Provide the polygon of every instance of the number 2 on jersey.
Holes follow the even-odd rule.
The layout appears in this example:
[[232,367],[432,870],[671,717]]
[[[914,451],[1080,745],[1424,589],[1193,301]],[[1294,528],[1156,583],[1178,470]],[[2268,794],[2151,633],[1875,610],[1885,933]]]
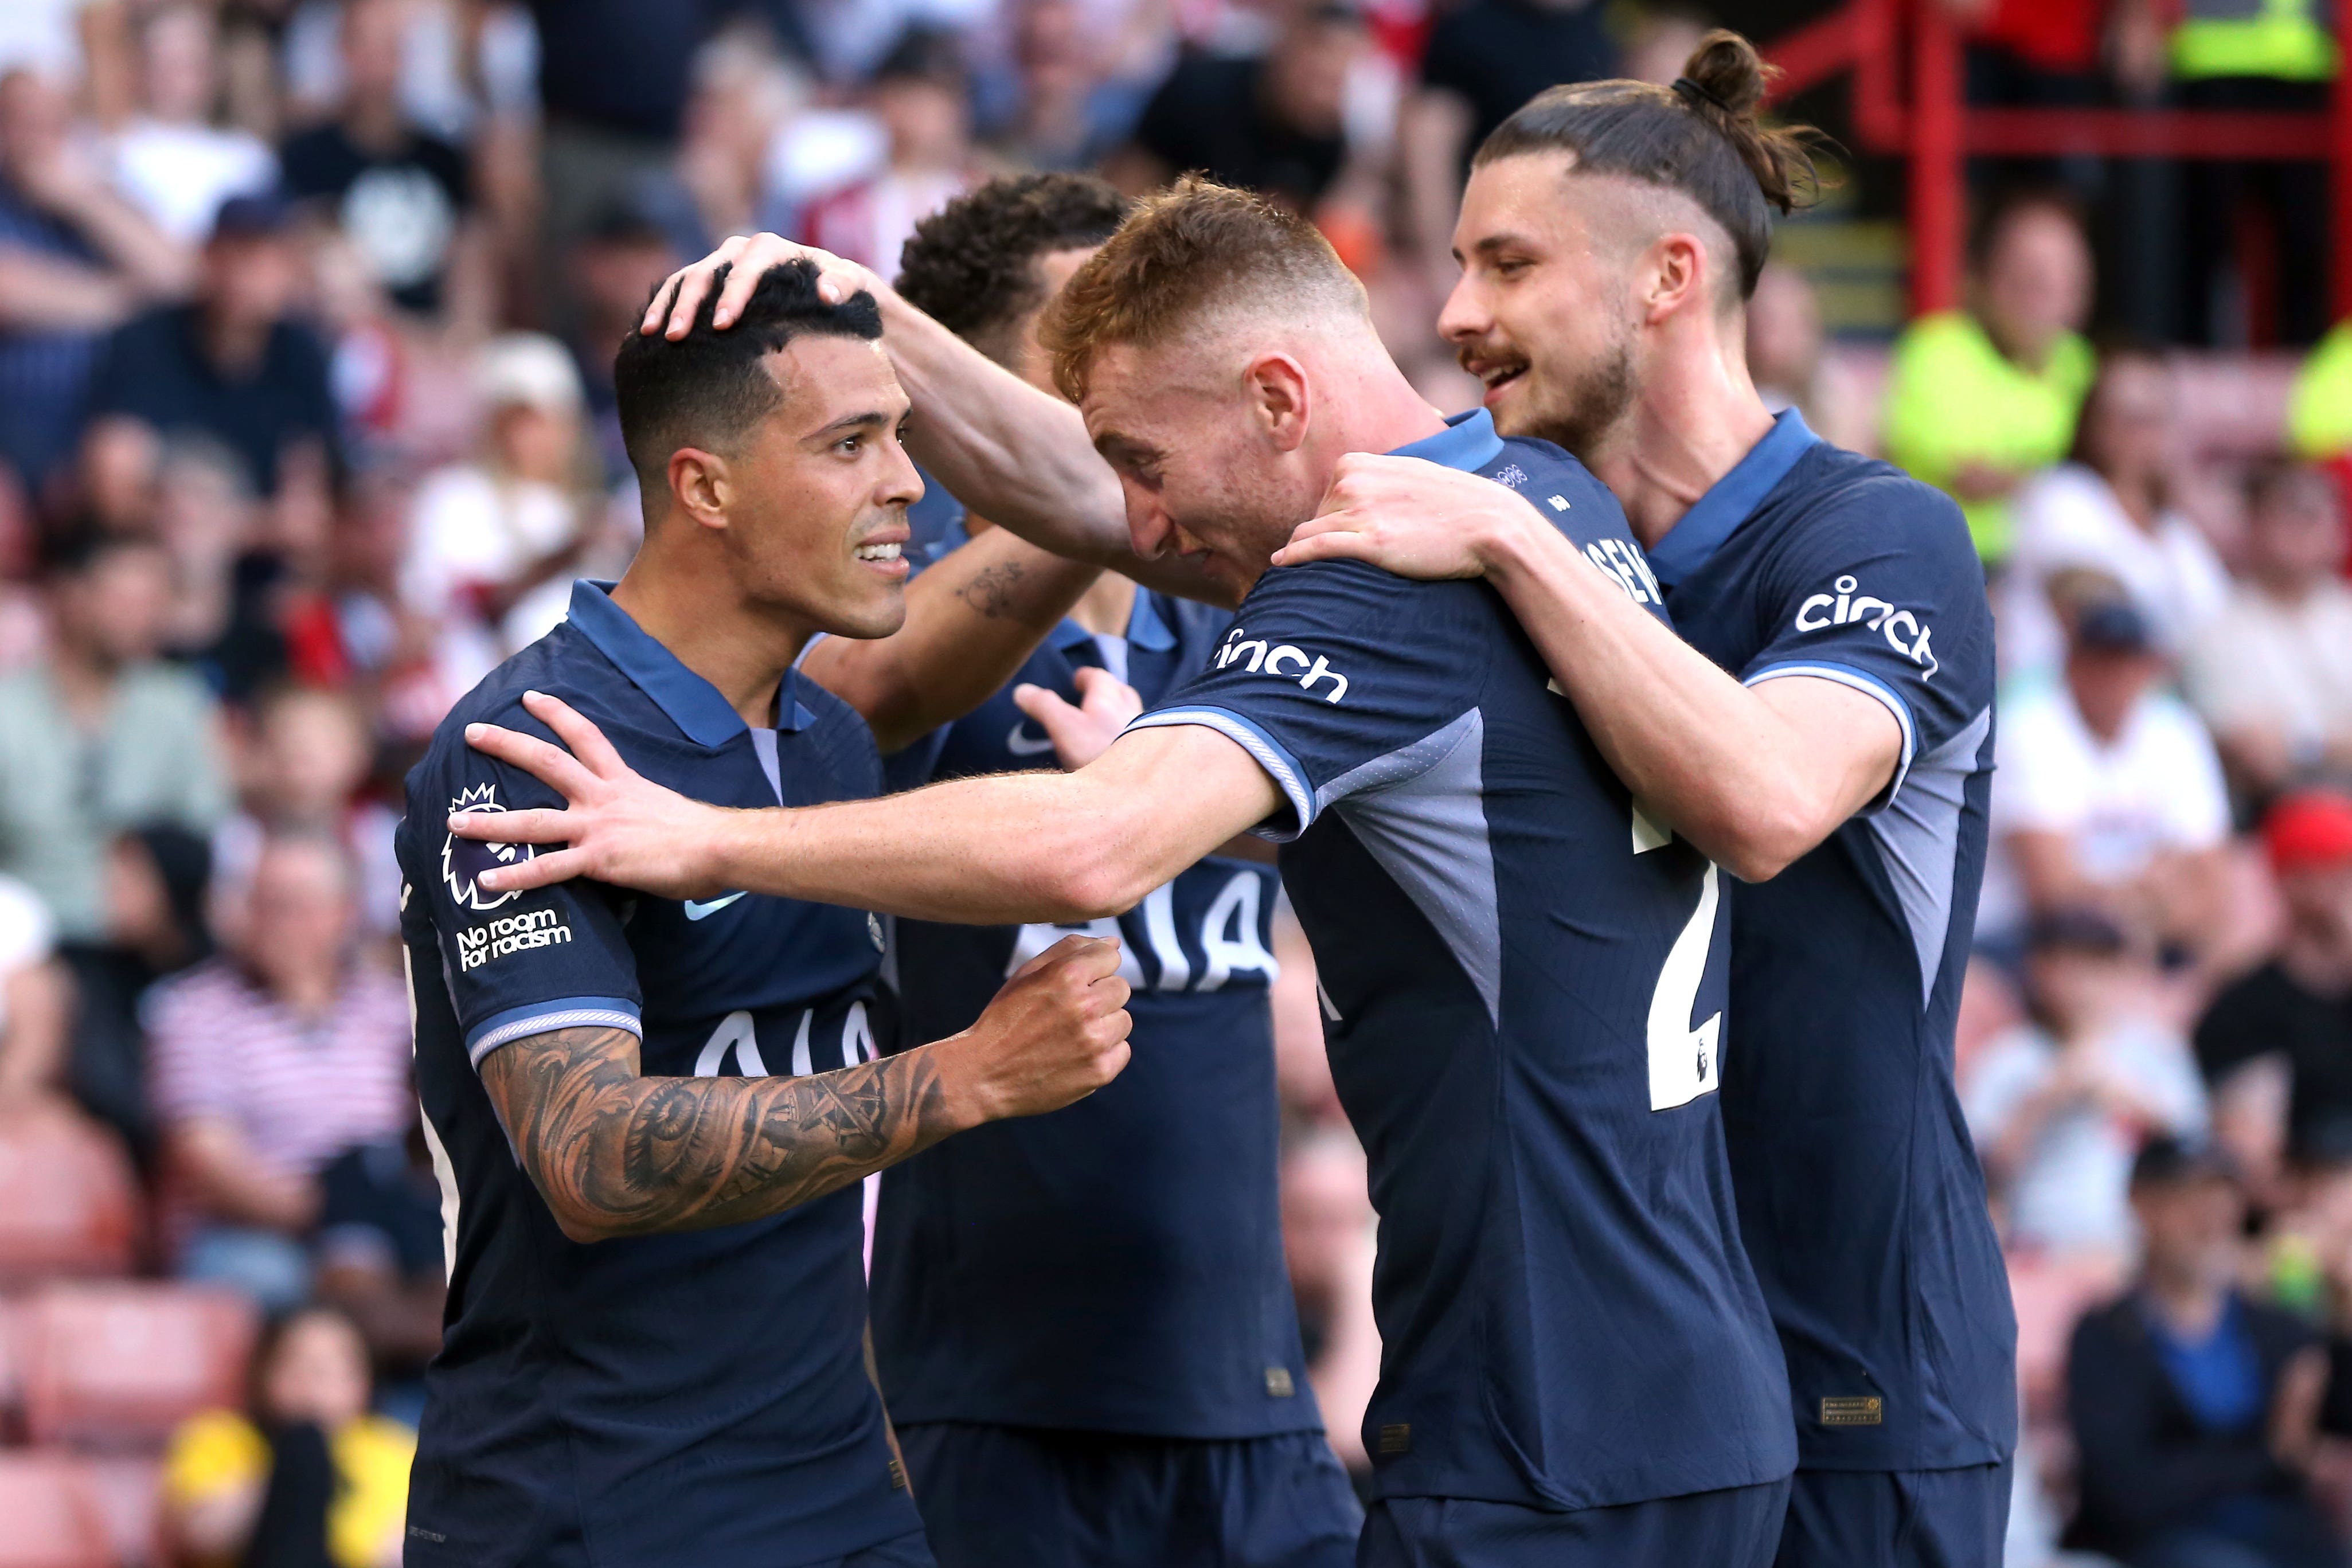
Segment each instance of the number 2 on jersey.
[[[1678,934],[1662,967],[1648,1009],[1646,1040],[1651,1107],[1654,1112],[1681,1106],[1719,1087],[1721,1012],[1717,1011],[1694,1029],[1689,1023],[1706,969],[1720,894],[1718,868],[1710,861],[1706,865],[1696,908]],[[1632,849],[1637,856],[1672,842],[1673,831],[1647,817],[1637,800],[1632,810]]]

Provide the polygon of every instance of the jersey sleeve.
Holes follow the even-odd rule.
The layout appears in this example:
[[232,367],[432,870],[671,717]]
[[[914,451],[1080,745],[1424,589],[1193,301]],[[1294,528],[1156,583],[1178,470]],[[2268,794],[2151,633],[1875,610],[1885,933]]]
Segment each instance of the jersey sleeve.
[[1971,730],[1989,714],[1993,695],[1992,622],[1983,572],[1960,513],[1948,497],[1907,477],[1888,474],[1861,481],[1790,538],[1761,579],[1756,615],[1768,632],[1764,643],[1738,674],[1748,686],[1793,676],[1829,680],[1864,693],[1886,706],[1901,730],[1901,751],[1894,779],[1871,810],[1883,810],[1899,792],[1916,760]]
[[1337,800],[1402,784],[1435,765],[1461,743],[1475,744],[1475,706],[1494,652],[1493,617],[1480,601],[1485,589],[1470,584],[1415,584],[1356,562],[1332,561],[1272,570],[1251,594],[1202,671],[1129,725],[1129,730],[1188,724],[1214,729],[1247,749],[1282,791],[1287,808],[1255,831],[1278,842],[1294,839]]
[[[408,896],[411,920],[421,904],[472,1063],[478,1068],[489,1052],[514,1040],[564,1028],[615,1028],[642,1035],[641,997],[633,954],[624,936],[624,893],[602,883],[575,880],[520,893],[498,893],[479,886],[482,872],[531,855],[530,846],[503,846],[457,838],[446,827],[448,813],[563,807],[562,797],[532,777],[466,747],[454,725],[421,766],[410,790],[412,863]],[[553,740],[551,734],[519,708],[492,716],[494,721]]]

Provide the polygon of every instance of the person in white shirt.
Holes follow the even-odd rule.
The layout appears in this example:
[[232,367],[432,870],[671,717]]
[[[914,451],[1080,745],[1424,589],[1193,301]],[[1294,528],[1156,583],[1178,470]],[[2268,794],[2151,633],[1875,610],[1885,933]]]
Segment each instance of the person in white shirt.
[[408,607],[440,622],[443,657],[461,690],[516,650],[503,637],[500,622],[530,589],[566,572],[580,537],[583,510],[580,475],[583,394],[576,369],[562,344],[542,335],[518,333],[494,339],[480,350],[474,367],[474,390],[481,412],[482,444],[475,461],[439,469],[422,481],[412,505],[409,547],[400,573],[401,598]]
[[2084,406],[2073,457],[2021,486],[2015,501],[2016,549],[1997,596],[1999,652],[2003,675],[2052,672],[2065,653],[2063,621],[2049,594],[2052,579],[2067,571],[2092,570],[2113,577],[2147,618],[2156,647],[2177,659],[2222,605],[2230,588],[2228,575],[2200,528],[2170,504],[2170,478],[2177,444],[2176,393],[2168,369],[2151,354],[2126,351],[2108,355]]
[[2263,799],[2304,778],[2352,778],[2352,590],[2337,573],[2347,549],[2341,502],[2329,476],[2315,467],[2281,462],[2260,465],[2250,481],[2243,574],[2221,612],[2192,643],[2182,679],[2189,697],[2211,728],[2234,782],[2250,797]]
[[31,888],[14,877],[0,874],[0,1108],[59,1088],[69,1007],[62,971],[54,959],[54,927],[47,910]]
[[140,35],[143,111],[112,139],[110,150],[116,188],[166,235],[185,246],[200,243],[211,233],[218,208],[229,196],[266,193],[278,183],[278,160],[268,145],[248,131],[215,126],[210,118],[220,83],[213,12],[201,5],[174,3],[150,14]]
[[2168,669],[2140,612],[2126,601],[2106,601],[2084,610],[2071,639],[2060,682],[2019,696],[2002,715],[1990,808],[1995,847],[1979,928],[1991,936],[2039,915],[2067,908],[2102,909],[2129,930],[2192,954],[2209,954],[2228,894],[2223,849],[2231,827],[2226,791],[2212,742],[2192,711],[2157,685]]
[[2151,1134],[2201,1137],[2210,1120],[2207,1098],[2192,1051],[2178,1029],[2160,1019],[2158,980],[2120,926],[2095,911],[2062,909],[2036,920],[2029,945],[2028,980],[2033,1016],[1988,1042],[1972,1064],[1963,1089],[1964,1113],[1996,1193],[2006,1198],[2007,1243],[2081,1261],[2129,1262],[2137,1238],[2128,1200],[2129,1176],[2137,1149]]

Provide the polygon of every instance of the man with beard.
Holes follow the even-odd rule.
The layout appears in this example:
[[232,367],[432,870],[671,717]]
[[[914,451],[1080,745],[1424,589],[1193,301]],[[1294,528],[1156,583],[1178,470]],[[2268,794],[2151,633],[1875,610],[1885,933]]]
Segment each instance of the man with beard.
[[[1393,456],[1342,457],[1322,510],[1276,563],[1352,556],[1411,576],[1484,576],[1513,608],[1611,764],[1648,809],[1745,883],[1732,895],[1735,1034],[1725,1065],[1725,1112],[1743,1228],[1788,1357],[1801,1460],[1778,1562],[1785,1567],[1999,1562],[2015,1444],[2014,1321],[1978,1165],[1951,1085],[1953,1031],[1984,860],[1992,738],[1993,632],[1979,563],[1953,504],[1894,469],[1819,442],[1793,411],[1774,418],[1757,396],[1744,363],[1744,309],[1769,250],[1771,207],[1790,208],[1809,172],[1800,139],[1757,125],[1763,69],[1746,41],[1723,32],[1706,39],[1673,89],[1610,81],[1551,89],[1512,116],[1479,151],[1455,237],[1465,272],[1442,319],[1503,432],[1549,437],[1580,455],[1620,498],[1648,556],[1580,552],[1523,522],[1524,504],[1486,479]],[[1128,561],[1108,473],[1088,462],[1066,413],[952,353],[901,302],[884,297],[895,364],[923,415],[923,460],[989,516],[1051,549],[1181,581],[1183,559]],[[764,235],[730,243],[657,298],[645,328],[680,331],[721,262],[754,269],[802,252]],[[1654,577],[1685,643],[1631,601]],[[829,287],[850,291],[864,280],[824,259]]]
[[[1265,565],[1349,451],[1385,450],[1497,477],[1577,547],[1636,559],[1618,507],[1575,461],[1547,442],[1499,438],[1484,411],[1444,421],[1387,357],[1360,287],[1309,224],[1244,193],[1192,179],[1145,203],[1064,288],[1045,331],[1055,376],[1125,485],[1139,544],[1171,540],[1244,601],[1214,657],[1081,769],[961,779],[881,801],[804,810],[718,811],[638,776],[586,719],[546,697],[526,699],[572,753],[510,729],[473,726],[468,742],[561,789],[568,808],[453,818],[461,838],[566,845],[484,872],[499,892],[577,875],[703,899],[723,884],[968,924],[1101,919],[1126,909],[1242,830],[1282,841],[1282,873],[1315,951],[1336,1086],[1367,1150],[1381,1233],[1373,1291],[1384,1361],[1364,1432],[1378,1459],[1359,1563],[1762,1568],[1775,1551],[1794,1448],[1778,1343],[1738,1239],[1716,1108],[1721,1028],[1720,873],[1627,797],[1496,594],[1476,582],[1414,582],[1350,561],[1269,573]],[[1164,1117],[1209,1117],[1246,1074],[1164,1096]]]

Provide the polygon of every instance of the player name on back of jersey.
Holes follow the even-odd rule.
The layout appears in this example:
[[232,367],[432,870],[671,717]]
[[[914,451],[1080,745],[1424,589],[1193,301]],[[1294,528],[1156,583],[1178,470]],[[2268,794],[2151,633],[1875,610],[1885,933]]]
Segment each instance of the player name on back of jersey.
[[543,909],[484,922],[458,930],[456,936],[460,971],[469,971],[493,960],[519,951],[543,948],[572,941],[571,927],[552,910]]

